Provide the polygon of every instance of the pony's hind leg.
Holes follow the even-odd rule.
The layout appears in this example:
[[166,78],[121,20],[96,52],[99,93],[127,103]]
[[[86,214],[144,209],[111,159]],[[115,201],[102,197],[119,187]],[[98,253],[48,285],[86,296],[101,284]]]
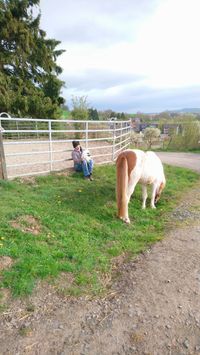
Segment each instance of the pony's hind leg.
[[151,203],[151,208],[155,209],[156,208],[155,203],[155,199],[157,187],[157,184],[153,184],[152,186],[152,190]]
[[147,186],[146,185],[142,185],[142,196],[143,200],[142,205],[142,209],[145,209],[146,207],[146,201],[148,196],[147,191]]
[[137,182],[138,184],[138,179],[137,181],[133,181],[135,182],[131,184],[129,183],[127,194],[128,202],[129,203],[131,197],[135,189]]
[[126,201],[126,206],[127,208],[126,213],[126,217],[127,218],[123,219],[126,223],[130,223],[130,220],[128,216],[128,205],[131,197],[135,189],[137,183],[139,179],[137,179],[137,180],[128,185],[127,193],[126,198],[127,198]]

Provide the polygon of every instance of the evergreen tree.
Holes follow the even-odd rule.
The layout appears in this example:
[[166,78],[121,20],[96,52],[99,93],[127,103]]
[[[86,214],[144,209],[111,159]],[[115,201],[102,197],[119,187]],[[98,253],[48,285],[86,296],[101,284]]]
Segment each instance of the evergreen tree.
[[[56,63],[56,58],[64,52],[55,48],[61,43],[54,39],[47,39],[44,31],[40,29],[40,19],[39,0],[0,0],[0,112],[5,111],[15,116],[25,116],[43,118],[56,118],[59,113],[59,106],[64,103],[64,99],[60,95],[61,90],[63,83],[58,77],[62,70]],[[38,15],[34,15],[38,11]]]
[[123,111],[121,114],[121,118],[120,116],[121,120],[125,120],[126,119],[126,115],[124,113]]
[[89,115],[88,119],[91,120],[99,120],[99,116],[97,110],[92,108],[91,107],[88,111],[88,115]]

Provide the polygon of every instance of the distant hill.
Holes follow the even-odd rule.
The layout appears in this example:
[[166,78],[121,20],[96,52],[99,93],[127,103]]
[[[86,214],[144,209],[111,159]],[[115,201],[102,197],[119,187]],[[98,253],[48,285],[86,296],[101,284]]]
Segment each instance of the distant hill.
[[184,109],[173,110],[169,110],[169,112],[184,113],[200,113],[200,108],[182,108]]

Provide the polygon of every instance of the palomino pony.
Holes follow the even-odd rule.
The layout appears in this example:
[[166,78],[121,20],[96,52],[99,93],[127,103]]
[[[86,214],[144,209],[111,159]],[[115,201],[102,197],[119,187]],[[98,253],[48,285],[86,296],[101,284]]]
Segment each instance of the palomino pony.
[[130,223],[128,212],[128,205],[130,198],[134,191],[135,187],[138,182],[142,184],[142,191],[143,199],[142,208],[145,209],[146,207],[147,191],[147,185],[152,185],[151,207],[156,209],[155,204],[159,199],[162,191],[165,186],[166,182],[163,167],[161,161],[155,153],[150,151],[144,152],[140,150],[130,150],[130,149],[120,153],[118,157],[116,162],[117,172],[117,185],[116,189],[117,197],[118,217],[127,223]]

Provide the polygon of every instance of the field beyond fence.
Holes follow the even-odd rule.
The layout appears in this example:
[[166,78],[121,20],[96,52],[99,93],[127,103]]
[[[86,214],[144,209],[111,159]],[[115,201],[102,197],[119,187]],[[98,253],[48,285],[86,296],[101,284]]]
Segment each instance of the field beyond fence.
[[72,140],[79,140],[83,148],[88,148],[96,164],[108,163],[114,161],[119,153],[124,149],[128,147],[130,143],[130,134],[131,132],[130,121],[95,121],[61,120],[38,119],[20,118],[9,118],[1,117],[0,122],[3,132],[1,136],[5,158],[5,164],[6,174],[8,178],[13,178],[22,176],[46,174],[52,171],[57,171],[69,168],[73,166],[71,157],[72,145]]

